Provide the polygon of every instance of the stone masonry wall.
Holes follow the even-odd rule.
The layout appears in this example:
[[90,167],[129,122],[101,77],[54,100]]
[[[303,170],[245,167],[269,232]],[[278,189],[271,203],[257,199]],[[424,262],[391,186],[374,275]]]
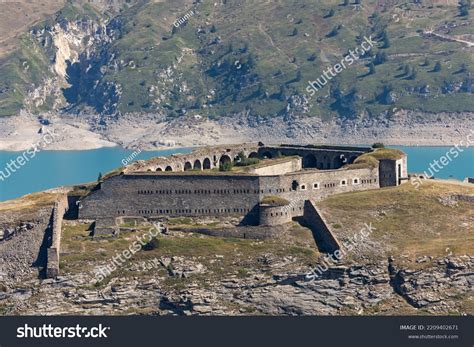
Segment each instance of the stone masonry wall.
[[240,144],[238,145],[227,145],[207,147],[198,148],[187,154],[174,154],[168,157],[156,157],[146,161],[140,160],[128,165],[124,170],[125,173],[140,172],[155,172],[168,171],[179,172],[193,170],[205,170],[218,168],[222,161],[233,161],[241,151],[247,156],[256,156],[258,148],[257,144]]
[[294,216],[302,215],[304,201],[309,199],[318,200],[331,195],[345,192],[375,189],[379,188],[378,169],[363,168],[365,169],[359,169],[347,170],[343,169],[337,170],[323,170],[325,171],[307,169],[302,171],[279,176],[264,176],[260,177],[260,192],[262,197],[268,195],[276,195],[282,197],[291,202],[290,209]]
[[278,225],[282,225],[291,221],[292,219],[292,214],[289,210],[289,205],[282,206],[278,206],[264,205],[260,204],[259,209],[259,224],[262,225],[273,226]]
[[296,172],[302,170],[302,159],[299,157],[290,157],[283,161],[273,164],[260,167],[253,168],[248,171],[250,173],[256,174],[260,176],[273,175],[280,175],[292,172]]
[[337,193],[378,188],[378,169],[365,169],[348,170],[306,170],[283,175],[267,176],[215,173],[202,174],[190,173],[138,173],[115,176],[103,182],[100,188],[81,201],[79,211],[79,219],[111,219],[121,216],[140,216],[144,217],[167,216],[193,216],[210,215],[215,216],[232,215],[245,216],[247,222],[251,224],[258,223],[258,204],[263,197],[269,195],[281,196],[291,202],[288,210],[292,217],[303,215],[304,200],[312,199],[316,200]]
[[79,212],[79,217],[83,219],[90,219],[107,218],[121,216],[140,216],[144,217],[165,216],[200,216],[211,215],[215,216],[234,215],[248,215],[252,222],[258,222],[258,212],[255,208],[259,201],[259,188],[258,176],[249,175],[215,174],[200,175],[183,173],[179,174],[136,174],[116,176],[105,181],[100,189],[81,201]]
[[312,230],[315,237],[316,242],[321,251],[329,253],[332,253],[341,248],[340,244],[329,228],[327,223],[322,215],[318,210],[315,204],[312,201],[308,200],[305,202],[304,213],[304,220]]
[[52,225],[51,224],[52,232],[52,240],[51,245],[47,251],[47,262],[46,275],[49,279],[55,277],[59,275],[59,260],[61,240],[62,225],[63,217],[66,212],[68,208],[68,200],[66,194],[56,202],[53,210]]
[[287,230],[285,226],[277,225],[275,226],[240,226],[236,228],[197,228],[183,229],[184,232],[198,233],[211,236],[230,237],[236,238],[255,239],[262,239],[273,238],[278,236],[282,234]]

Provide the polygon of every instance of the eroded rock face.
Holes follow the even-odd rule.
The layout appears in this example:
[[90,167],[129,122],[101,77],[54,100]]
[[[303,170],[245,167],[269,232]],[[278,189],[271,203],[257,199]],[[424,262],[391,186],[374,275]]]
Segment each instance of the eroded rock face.
[[425,308],[432,312],[444,313],[455,311],[454,299],[459,296],[470,294],[472,297],[472,292],[474,281],[474,257],[467,256],[439,259],[434,263],[429,263],[428,267],[422,270],[399,269],[393,265],[390,269],[394,291],[402,296],[409,304],[418,309]]
[[[116,277],[104,286],[94,289],[94,277],[88,272],[41,281],[36,279],[24,282],[21,288],[12,287],[0,292],[0,303],[9,308],[11,313],[26,314],[115,314],[136,312],[163,315],[240,315],[257,314],[280,315],[322,315],[395,313],[402,306],[414,313],[419,309],[433,313],[444,314],[455,312],[467,314],[458,310],[458,298],[471,294],[474,281],[474,257],[467,256],[433,259],[417,259],[426,266],[421,269],[414,270],[397,266],[393,260],[370,264],[355,264],[331,268],[320,278],[311,281],[305,280],[304,274],[308,269],[291,257],[276,257],[269,254],[258,260],[254,266],[247,266],[245,276],[232,275],[220,278],[211,273],[194,257],[165,257],[144,263],[131,264],[128,269],[135,272],[137,277],[129,278]],[[179,288],[171,289],[163,285],[171,278],[180,279],[182,284]],[[145,270],[151,275],[145,278],[139,277]]]
[[[113,68],[114,54],[107,52],[106,47],[120,35],[121,25],[119,21],[115,20],[108,21],[102,20],[83,19],[74,21],[63,20],[52,26],[31,30],[30,34],[51,62],[50,73],[38,86],[31,91],[25,101],[26,106],[31,109],[35,109],[47,103],[51,104],[53,110],[58,110],[62,107],[75,104],[80,99],[93,104],[89,105],[96,108],[98,112],[103,112],[105,107],[112,107],[113,102],[106,99],[117,100],[118,86],[113,86],[106,83],[99,83],[101,78],[109,67]],[[92,92],[96,93],[94,102],[89,96]],[[106,93],[107,97],[100,97],[101,93]]]
[[[20,284],[23,279],[38,277],[40,267],[45,265],[45,254],[42,250],[41,245],[45,242],[46,234],[51,215],[51,208],[43,208],[36,213],[26,222],[15,220],[15,215],[11,221],[0,220],[0,236],[0,251],[0,284],[13,289]],[[0,287],[0,293],[2,292]]]

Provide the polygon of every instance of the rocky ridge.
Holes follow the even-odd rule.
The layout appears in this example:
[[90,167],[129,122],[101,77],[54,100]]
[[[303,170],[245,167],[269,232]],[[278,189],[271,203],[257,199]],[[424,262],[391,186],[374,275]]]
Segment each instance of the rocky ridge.
[[[128,278],[115,277],[102,286],[96,287],[93,274],[87,271],[45,280],[31,278],[20,283],[14,278],[4,283],[0,291],[0,304],[6,314],[118,314],[141,313],[161,315],[246,315],[251,314],[290,315],[393,314],[402,309],[413,314],[418,310],[433,314],[447,314],[453,312],[470,315],[474,312],[459,311],[458,303],[459,297],[472,301],[472,290],[474,282],[474,256],[445,257],[441,258],[421,257],[414,260],[419,268],[404,267],[398,260],[392,258],[374,263],[349,263],[331,267],[320,278],[310,281],[304,278],[309,268],[291,256],[277,257],[270,253],[262,257],[247,261],[245,276],[235,275],[215,278],[198,257],[161,257],[153,260],[129,263],[125,269],[133,274]],[[173,279],[185,280],[180,287],[169,287],[164,284]],[[215,263],[219,263],[222,258],[216,254]],[[84,268],[94,268],[92,263]]]

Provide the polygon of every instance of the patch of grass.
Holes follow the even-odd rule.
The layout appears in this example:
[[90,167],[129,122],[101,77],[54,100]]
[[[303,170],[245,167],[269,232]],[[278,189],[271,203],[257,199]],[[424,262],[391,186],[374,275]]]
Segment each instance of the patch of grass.
[[125,231],[120,233],[117,237],[112,237],[104,239],[93,239],[90,235],[90,229],[91,225],[87,223],[78,223],[74,221],[64,221],[61,242],[61,257],[60,264],[66,272],[72,272],[84,270],[83,265],[98,262],[109,261],[115,256],[130,248],[138,239],[147,240],[143,238],[149,229],[143,229],[137,228],[136,232]]
[[354,163],[345,166],[349,169],[370,168],[374,168],[378,167],[378,160],[371,156],[364,154],[355,159]]
[[287,200],[281,197],[277,196],[264,196],[261,201],[260,203],[264,205],[277,206],[286,206],[290,204],[291,203]]
[[385,148],[376,148],[373,152],[365,153],[355,159],[354,163],[348,165],[345,167],[349,169],[368,168],[374,168],[378,167],[379,160],[387,159],[396,160],[401,159],[405,155],[403,151],[397,149]]
[[398,149],[386,148],[379,148],[372,152],[365,154],[371,156],[374,158],[378,160],[384,159],[388,159],[397,160],[402,158],[405,154],[404,152]]
[[245,278],[249,276],[248,270],[244,268],[240,268],[242,269],[238,269],[237,273],[237,277],[241,278]]
[[35,210],[42,207],[53,206],[61,194],[55,193],[40,192],[36,193],[32,193],[16,199],[2,202],[0,202],[0,212],[4,212],[9,211],[9,212],[16,211],[28,211]]
[[178,217],[176,218],[171,218],[168,220],[168,224],[171,225],[189,225],[193,223],[193,219],[189,217]]

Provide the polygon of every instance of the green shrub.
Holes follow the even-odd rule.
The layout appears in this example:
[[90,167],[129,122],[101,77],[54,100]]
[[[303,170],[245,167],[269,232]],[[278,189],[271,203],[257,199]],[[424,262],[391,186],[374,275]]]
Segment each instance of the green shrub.
[[145,251],[150,251],[155,249],[159,247],[159,241],[158,239],[154,237],[154,238],[150,240],[150,241],[141,248]]
[[384,144],[380,142],[377,142],[373,144],[372,147],[372,148],[376,149],[374,148],[385,148]]
[[238,268],[237,275],[240,278],[245,278],[249,276],[249,273],[247,269],[243,268],[239,269]]
[[241,161],[235,163],[235,165],[240,167],[245,166],[255,165],[255,164],[259,163],[260,160],[257,158],[247,158],[240,160]]
[[233,166],[234,165],[230,162],[224,162],[226,163],[221,163],[219,167],[219,171],[231,171]]

